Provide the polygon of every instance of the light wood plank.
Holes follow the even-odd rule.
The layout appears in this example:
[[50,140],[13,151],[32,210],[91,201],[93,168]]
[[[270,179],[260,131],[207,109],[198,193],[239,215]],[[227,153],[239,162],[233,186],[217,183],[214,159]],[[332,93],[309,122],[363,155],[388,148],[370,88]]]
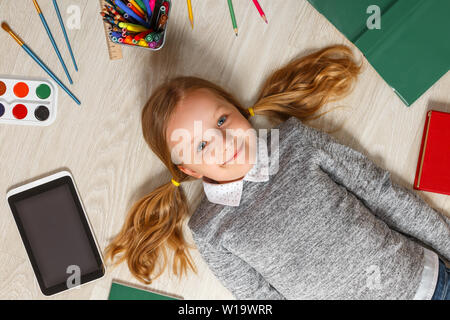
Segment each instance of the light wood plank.
[[[140,111],[154,88],[162,79],[177,75],[194,75],[207,78],[230,90],[248,107],[253,103],[264,80],[270,73],[294,58],[332,44],[347,44],[363,59],[359,51],[305,1],[291,0],[280,1],[260,0],[269,20],[269,25],[265,24],[250,1],[234,1],[240,37],[234,37],[226,1],[193,1],[195,29],[191,30],[186,5],[183,1],[174,1],[165,48],[155,53],[136,48],[123,48],[124,60],[110,61],[108,57],[98,1],[73,0],[59,2],[63,17],[67,18],[66,7],[78,4],[82,13],[81,29],[68,31],[80,71],[75,73],[51,1],[41,1],[41,5],[75,83],[71,88],[83,103],[77,107],[61,89],[57,121],[48,128],[0,126],[0,151],[2,158],[0,189],[4,192],[14,185],[61,168],[68,168],[74,176],[101,248],[105,248],[109,239],[119,231],[128,208],[137,199],[170,179],[166,169],[147,147],[142,137],[140,123]],[[406,108],[367,62],[364,70],[351,96],[330,106],[345,105],[348,109],[336,111],[315,122],[314,126],[330,130],[340,126],[344,128],[334,134],[338,139],[356,149],[367,152],[374,161],[390,170],[395,180],[411,188],[414,178],[426,110],[433,109],[450,112],[450,78],[448,74],[410,108]],[[12,216],[5,201],[0,201],[0,299],[47,299],[40,292]],[[33,6],[28,1],[0,1],[2,17],[65,83],[65,76]],[[200,274],[180,279],[166,272],[148,288],[189,299],[233,299],[232,295],[215,277],[196,250],[192,252]],[[0,74],[48,77],[45,73],[3,32],[0,66]],[[105,278],[76,290],[70,291],[49,299],[107,299],[112,279],[139,284],[131,275],[125,264],[115,269],[109,269]],[[437,210],[450,215],[450,197],[431,193],[419,193]],[[197,207],[202,190],[199,181],[186,186],[191,208]],[[266,125],[264,120],[254,118],[255,127]],[[187,238],[192,241],[190,231],[186,230]]]

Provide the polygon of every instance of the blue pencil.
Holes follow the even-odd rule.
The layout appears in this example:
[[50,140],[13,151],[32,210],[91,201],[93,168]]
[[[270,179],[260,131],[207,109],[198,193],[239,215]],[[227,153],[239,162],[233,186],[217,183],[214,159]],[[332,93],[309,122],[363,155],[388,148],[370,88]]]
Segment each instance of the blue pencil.
[[81,103],[70,91],[56,76],[41,60],[37,57],[31,49],[26,46],[23,42],[10,28],[6,23],[2,23],[2,28],[11,35],[18,44],[41,66],[41,68],[49,74],[52,78],[78,105],[81,105]]
[[53,46],[58,57],[69,80],[70,84],[73,84],[73,82],[68,71],[63,59],[57,46],[49,27],[36,0],[32,0],[40,17],[43,24],[45,28]]
[[146,7],[147,13],[147,21],[151,21],[150,20],[152,13],[149,0],[143,0],[144,3]]
[[71,57],[76,71],[78,71],[77,63],[76,63],[75,59],[70,42],[68,37],[67,34],[62,17],[56,0],[53,0],[53,2],[59,21],[65,38]]

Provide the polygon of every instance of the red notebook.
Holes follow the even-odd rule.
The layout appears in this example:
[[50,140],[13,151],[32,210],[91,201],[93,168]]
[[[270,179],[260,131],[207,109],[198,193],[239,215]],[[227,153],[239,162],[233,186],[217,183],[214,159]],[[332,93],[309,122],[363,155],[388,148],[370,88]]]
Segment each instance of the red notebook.
[[443,194],[450,195],[450,113],[446,113],[432,110],[427,114],[418,162],[414,184],[414,189],[419,190]]

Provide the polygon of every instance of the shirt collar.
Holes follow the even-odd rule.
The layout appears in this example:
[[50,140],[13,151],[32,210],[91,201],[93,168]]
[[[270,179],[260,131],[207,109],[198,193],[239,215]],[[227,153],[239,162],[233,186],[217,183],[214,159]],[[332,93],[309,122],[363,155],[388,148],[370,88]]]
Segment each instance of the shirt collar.
[[269,161],[268,157],[267,144],[265,140],[259,137],[257,139],[257,145],[256,160],[254,165],[244,177],[243,179],[225,184],[215,184],[207,182],[203,180],[204,191],[209,201],[218,204],[232,206],[239,206],[242,194],[243,186],[243,181],[262,182],[269,180]]

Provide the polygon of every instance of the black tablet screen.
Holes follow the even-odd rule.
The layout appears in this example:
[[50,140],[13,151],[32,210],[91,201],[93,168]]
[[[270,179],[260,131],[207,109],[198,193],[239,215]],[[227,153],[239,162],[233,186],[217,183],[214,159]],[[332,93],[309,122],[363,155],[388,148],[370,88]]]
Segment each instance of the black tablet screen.
[[77,270],[80,275],[91,275],[102,270],[101,261],[83,211],[70,178],[64,177],[50,183],[27,191],[19,195],[10,202],[23,239],[38,279],[46,289],[53,288],[55,292],[67,289],[66,283],[68,278]]

